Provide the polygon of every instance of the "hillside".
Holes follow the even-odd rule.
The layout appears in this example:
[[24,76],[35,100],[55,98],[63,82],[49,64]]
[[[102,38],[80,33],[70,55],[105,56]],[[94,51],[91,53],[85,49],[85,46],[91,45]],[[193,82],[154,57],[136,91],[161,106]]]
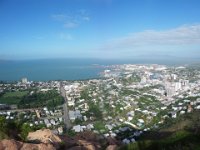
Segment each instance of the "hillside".
[[137,142],[127,145],[121,147],[122,150],[126,149],[127,150],[133,150],[131,149],[138,150],[158,150],[162,149],[169,150],[173,150],[177,149],[184,150],[196,150],[200,149],[200,117],[199,115],[200,111],[196,111],[189,114],[187,114],[183,115],[176,119],[170,119],[166,120],[165,124],[157,130],[153,131],[147,132],[141,136],[139,140]]
[[[6,147],[10,146],[7,144],[13,143],[14,147],[18,146],[22,147],[27,146],[34,148],[38,148],[42,146],[45,150],[44,144],[43,146],[44,141],[48,141],[49,138],[54,139],[59,139],[58,142],[53,142],[48,143],[51,149],[70,149],[77,148],[82,149],[80,148],[91,149],[106,149],[110,145],[121,147],[118,149],[125,150],[161,150],[159,149],[172,150],[176,149],[185,150],[200,150],[200,117],[199,115],[200,111],[195,111],[193,112],[182,115],[175,119],[167,119],[163,125],[159,129],[146,132],[134,143],[127,145],[122,145],[112,139],[103,140],[97,135],[90,132],[84,132],[73,137],[69,137],[68,135],[60,136],[61,137],[52,138],[56,135],[51,134],[49,130],[39,130],[35,132],[29,134],[28,138],[24,141],[25,143],[21,142],[22,140],[9,136],[9,134],[4,133],[1,128],[0,135],[0,146]],[[2,119],[1,127],[5,126],[8,132],[10,130],[8,125],[6,127]],[[2,140],[6,138],[7,140]],[[11,130],[12,132],[15,130]],[[28,143],[25,142],[30,142]]]

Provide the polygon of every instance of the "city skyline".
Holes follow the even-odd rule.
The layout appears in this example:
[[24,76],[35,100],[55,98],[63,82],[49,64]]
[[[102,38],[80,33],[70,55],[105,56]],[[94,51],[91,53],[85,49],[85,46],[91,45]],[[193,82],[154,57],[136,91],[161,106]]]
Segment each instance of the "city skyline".
[[200,42],[200,12],[199,8],[200,4],[199,0],[173,0],[167,1],[151,0],[133,1],[129,0],[125,1],[119,0],[64,0],[57,2],[50,0],[38,1],[40,0],[19,0],[15,1],[7,0],[0,0],[0,17],[1,21],[0,36],[0,59],[29,59],[52,58],[102,58],[113,59],[117,58],[130,59],[136,57],[161,57],[200,58],[199,52]]

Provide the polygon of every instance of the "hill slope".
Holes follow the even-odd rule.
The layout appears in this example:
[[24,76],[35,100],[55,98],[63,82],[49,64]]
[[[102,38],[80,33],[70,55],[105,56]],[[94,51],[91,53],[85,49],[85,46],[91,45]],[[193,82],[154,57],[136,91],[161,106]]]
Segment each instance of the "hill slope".
[[158,150],[162,149],[167,150],[180,150],[200,150],[200,111],[196,111],[189,114],[186,114],[181,116],[176,119],[170,119],[166,120],[165,124],[157,131],[153,131],[145,133],[137,142],[127,145],[121,147],[121,149],[133,150]]

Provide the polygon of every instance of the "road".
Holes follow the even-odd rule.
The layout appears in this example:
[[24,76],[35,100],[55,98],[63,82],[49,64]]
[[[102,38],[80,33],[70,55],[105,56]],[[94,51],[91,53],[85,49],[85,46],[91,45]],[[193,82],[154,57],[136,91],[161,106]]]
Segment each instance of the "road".
[[10,109],[4,110],[0,110],[0,112],[9,112],[7,111],[12,112],[20,112],[29,111],[34,112],[36,110],[40,110],[44,108],[39,107],[38,108],[34,108],[20,109]]
[[66,96],[66,92],[61,82],[60,85],[60,91],[61,95],[64,99],[65,103],[64,101],[63,107],[64,115],[63,116],[64,122],[66,129],[68,129],[72,126],[71,125],[69,117],[68,104],[68,102]]

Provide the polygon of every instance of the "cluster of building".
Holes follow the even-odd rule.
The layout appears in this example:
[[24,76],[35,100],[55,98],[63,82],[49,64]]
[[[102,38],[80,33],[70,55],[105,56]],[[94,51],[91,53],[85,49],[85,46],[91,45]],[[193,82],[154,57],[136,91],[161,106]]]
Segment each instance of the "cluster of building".
[[[122,135],[121,126],[130,127],[135,129],[130,137],[125,137],[121,140],[125,143],[134,142],[135,140],[133,135],[136,135],[139,131],[144,132],[156,128],[163,123],[166,117],[170,117],[174,118],[176,113],[176,115],[190,112],[194,109],[199,109],[199,104],[198,93],[200,90],[199,82],[200,84],[200,72],[196,76],[195,80],[191,80],[187,68],[183,67],[168,67],[161,65],[118,65],[110,70],[105,70],[103,74],[105,78],[96,80],[90,80],[82,82],[74,82],[65,86],[66,93],[68,101],[68,105],[70,108],[69,113],[69,117],[73,124],[74,125],[72,129],[76,132],[81,132],[85,130],[91,130],[96,133],[99,133],[107,137],[111,136],[116,138]],[[96,125],[97,119],[94,113],[90,112],[94,104],[102,113],[101,128]],[[188,97],[195,97],[194,101],[185,101],[183,100]],[[76,118],[82,121],[80,122],[75,122]],[[165,115],[160,115],[160,112],[165,112]],[[181,103],[177,103],[177,101],[184,101]]]
[[[104,78],[98,79],[79,81],[62,81],[62,85],[64,88],[64,95],[66,99],[65,103],[67,107],[66,109],[64,104],[63,108],[57,109],[53,111],[46,108],[34,110],[36,120],[29,123],[36,124],[43,123],[46,128],[57,129],[58,133],[62,135],[63,129],[66,125],[62,122],[67,119],[72,125],[70,129],[74,132],[77,133],[87,130],[100,134],[105,138],[110,137],[118,139],[127,144],[131,142],[135,142],[140,135],[144,132],[157,128],[164,123],[165,118],[169,117],[174,118],[185,113],[189,113],[196,109],[200,109],[200,72],[196,70],[192,73],[191,69],[183,66],[179,67],[169,67],[162,65],[135,65],[130,64],[126,65],[114,65],[109,69],[105,70],[102,74]],[[28,82],[25,78],[22,82],[18,83],[13,87],[23,87],[23,85],[27,85],[30,87],[36,87],[45,92],[51,89],[61,90],[59,81],[39,82]],[[3,85],[0,85],[0,87],[9,88],[7,84]],[[6,111],[5,117],[9,116]],[[67,115],[62,111],[67,112]]]
[[52,81],[44,82],[40,81],[38,82],[28,81],[28,79],[26,78],[22,78],[21,81],[17,82],[10,82],[12,83],[8,82],[9,83],[5,82],[0,83],[0,93],[2,93],[6,91],[21,91],[29,89],[35,89],[33,88],[39,89],[39,90],[44,92],[47,91],[54,89],[59,91],[60,83],[59,81]]
[[47,128],[52,129],[53,132],[57,134],[63,134],[63,112],[62,108],[58,108],[54,110],[49,110],[45,107],[42,109],[35,109],[9,110],[4,110],[0,111],[0,116],[4,116],[6,119],[7,120],[18,120],[25,123],[30,125],[30,127],[36,126],[35,127]]

